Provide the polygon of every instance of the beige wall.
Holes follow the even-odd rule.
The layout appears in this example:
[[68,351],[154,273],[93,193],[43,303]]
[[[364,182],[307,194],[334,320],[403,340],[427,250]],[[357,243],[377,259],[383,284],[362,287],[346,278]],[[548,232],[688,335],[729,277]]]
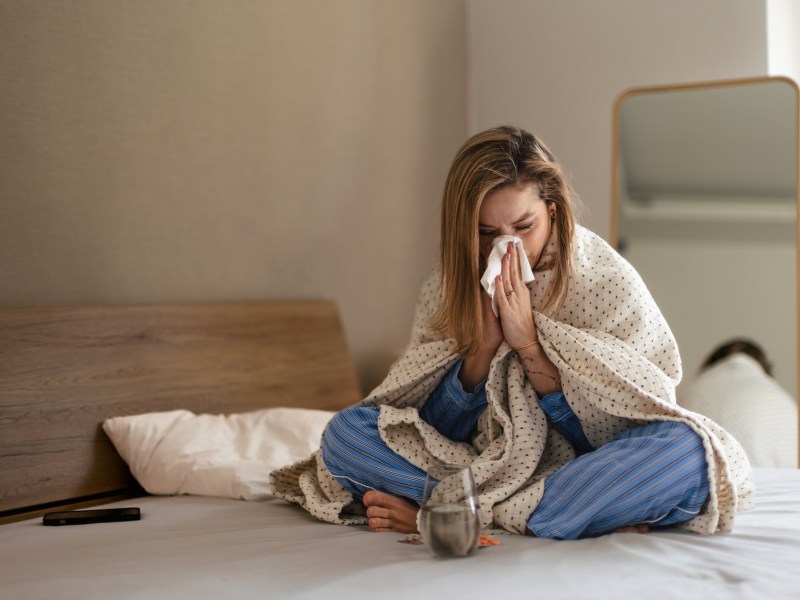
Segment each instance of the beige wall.
[[465,9],[463,0],[225,0],[117,1],[0,0],[0,306],[326,298],[337,300],[365,390],[376,384],[407,341],[417,286],[435,259],[440,192],[449,162],[466,135],[466,66]]

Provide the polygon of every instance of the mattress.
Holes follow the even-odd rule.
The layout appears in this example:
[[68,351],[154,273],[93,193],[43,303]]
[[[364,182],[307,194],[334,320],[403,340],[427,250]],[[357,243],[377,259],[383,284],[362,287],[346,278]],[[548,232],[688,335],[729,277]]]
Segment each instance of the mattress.
[[703,598],[800,598],[800,470],[756,469],[756,509],[738,515],[734,533],[704,536],[668,529],[647,534],[621,533],[588,540],[557,541],[498,534],[501,546],[482,548],[469,558],[433,559],[424,546],[399,543],[401,534],[371,533],[364,527],[346,527],[317,522],[300,508],[275,499],[253,502],[195,496],[144,497],[108,506],[140,506],[142,521],[45,528],[37,519],[0,526],[0,595],[6,599],[185,598],[365,598],[570,598],[615,599],[644,596],[649,600]]

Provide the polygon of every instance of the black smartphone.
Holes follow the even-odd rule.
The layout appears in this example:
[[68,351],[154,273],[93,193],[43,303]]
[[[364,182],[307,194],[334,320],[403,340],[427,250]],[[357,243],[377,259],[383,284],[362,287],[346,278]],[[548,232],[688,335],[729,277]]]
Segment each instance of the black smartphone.
[[94,523],[132,521],[140,520],[141,516],[139,507],[131,507],[129,508],[94,509],[54,512],[46,513],[43,517],[43,524],[50,526],[72,525]]

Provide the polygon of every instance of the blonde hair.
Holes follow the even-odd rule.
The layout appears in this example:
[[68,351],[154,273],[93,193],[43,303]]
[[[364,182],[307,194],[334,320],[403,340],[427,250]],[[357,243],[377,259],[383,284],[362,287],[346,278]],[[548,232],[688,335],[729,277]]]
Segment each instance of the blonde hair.
[[456,339],[459,351],[475,352],[483,335],[483,324],[479,265],[480,257],[478,227],[481,204],[487,195],[503,187],[536,184],[541,199],[557,207],[554,221],[556,240],[555,256],[543,259],[552,259],[552,279],[540,311],[555,309],[563,303],[573,271],[572,262],[573,239],[576,225],[574,209],[580,203],[570,188],[557,160],[547,147],[531,133],[516,127],[502,126],[479,133],[470,138],[457,153],[446,180],[442,205],[440,250],[443,281],[443,300],[431,324],[438,332]]

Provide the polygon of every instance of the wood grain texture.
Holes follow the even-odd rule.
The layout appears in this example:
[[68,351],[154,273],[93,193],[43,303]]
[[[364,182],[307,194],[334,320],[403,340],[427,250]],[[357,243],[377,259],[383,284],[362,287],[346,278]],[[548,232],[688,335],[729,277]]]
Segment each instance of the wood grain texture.
[[232,413],[281,406],[337,410],[356,402],[362,397],[334,304],[329,302],[279,302],[248,304],[174,305],[0,309],[0,515],[30,506],[128,490],[134,481],[100,426],[107,417],[183,408],[199,413]]

